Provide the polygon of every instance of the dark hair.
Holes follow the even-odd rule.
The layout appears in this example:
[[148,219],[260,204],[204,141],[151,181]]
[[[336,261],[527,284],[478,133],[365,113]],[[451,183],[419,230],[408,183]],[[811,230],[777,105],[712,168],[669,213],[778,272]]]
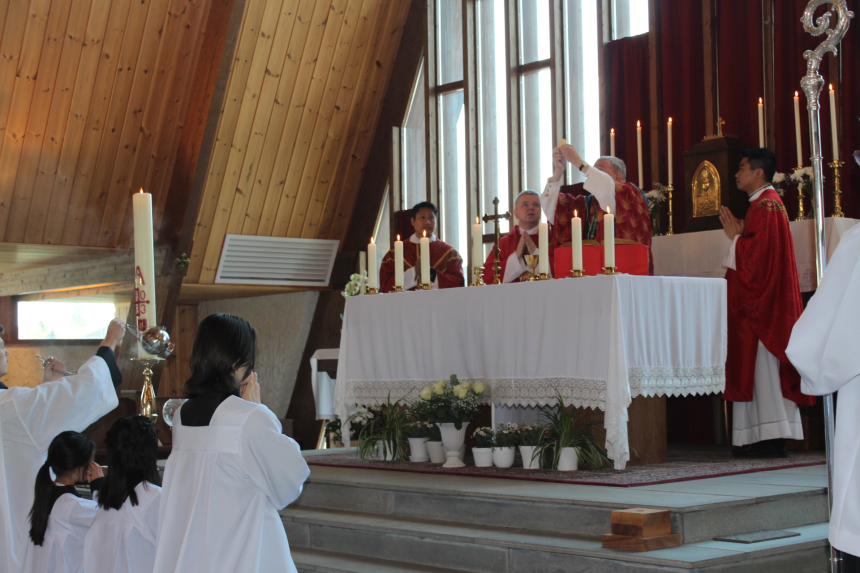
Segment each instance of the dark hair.
[[54,483],[49,474],[49,468],[53,470],[56,476],[60,476],[76,469],[88,466],[92,460],[95,452],[95,444],[91,439],[80,433],[72,431],[65,431],[56,436],[49,446],[47,460],[37,472],[35,483],[34,502],[29,515],[31,524],[30,537],[35,545],[40,546],[43,542],[52,506],[52,490]]
[[438,208],[433,203],[428,201],[423,201],[425,202],[420,202],[413,206],[411,212],[411,216],[413,219],[417,217],[421,210],[425,208],[431,209],[436,217],[438,217]]
[[4,328],[1,324],[0,327],[0,334],[4,333]]
[[105,480],[99,491],[98,506],[104,509],[120,509],[128,498],[133,506],[139,504],[134,488],[143,481],[145,488],[147,482],[160,485],[157,463],[158,442],[155,425],[150,418],[143,416],[127,416],[116,421],[106,435],[107,458],[109,470]]
[[[191,355],[190,362],[192,374],[185,384],[184,392],[186,397],[193,398],[207,392],[218,392],[238,395],[240,382],[254,369],[255,360],[256,330],[244,319],[227,314],[218,313],[207,317],[199,324]],[[235,373],[238,369],[242,371],[238,380]]]
[[764,177],[767,182],[771,183],[776,172],[777,168],[777,164],[775,154],[767,148],[757,148],[753,149],[744,149],[744,157],[747,158],[749,164],[752,169],[762,169],[764,173]]

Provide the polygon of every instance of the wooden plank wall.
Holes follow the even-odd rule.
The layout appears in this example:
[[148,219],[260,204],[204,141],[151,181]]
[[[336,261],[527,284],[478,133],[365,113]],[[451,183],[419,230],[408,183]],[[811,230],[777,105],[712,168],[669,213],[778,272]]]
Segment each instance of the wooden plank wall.
[[16,243],[127,247],[131,245],[131,213],[129,196],[142,186],[154,195],[156,226],[164,205],[211,0],[0,0],[0,240]]
[[410,2],[399,0],[248,0],[241,34],[218,129],[217,140],[205,186],[186,283],[213,284],[226,234],[234,234],[331,239],[343,239],[346,233],[389,80],[412,82],[412,78],[390,78]]

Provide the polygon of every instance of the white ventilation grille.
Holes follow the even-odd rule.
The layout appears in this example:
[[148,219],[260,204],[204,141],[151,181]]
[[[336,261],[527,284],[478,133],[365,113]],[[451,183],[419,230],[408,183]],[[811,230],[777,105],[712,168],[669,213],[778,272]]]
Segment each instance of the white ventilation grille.
[[338,247],[339,241],[335,240],[302,239],[236,235],[227,234],[214,283],[231,284],[253,284],[328,287]]

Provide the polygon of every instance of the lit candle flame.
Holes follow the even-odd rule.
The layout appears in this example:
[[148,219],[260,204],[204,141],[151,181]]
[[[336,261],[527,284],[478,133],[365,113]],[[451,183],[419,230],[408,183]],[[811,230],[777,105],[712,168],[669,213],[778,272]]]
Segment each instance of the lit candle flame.
[[834,91],[832,84],[829,84],[829,91],[832,91],[830,92]]
[[794,97],[797,98],[799,97],[799,95],[798,91],[796,91]]
[[371,244],[375,244],[374,239],[374,237],[371,237],[370,242]]
[[401,241],[400,235],[398,233],[397,237],[397,241]]
[[669,123],[671,124],[672,123],[672,119],[673,118],[669,117],[668,122]]
[[578,216],[578,212],[575,208],[574,215],[575,213],[575,218],[579,217]]
[[640,120],[637,120],[637,128],[641,128],[641,125]]
[[479,224],[480,223],[480,219],[479,216],[476,216],[476,224]]
[[760,96],[759,100],[759,104],[763,104],[763,100]]
[[[140,188],[139,193],[143,193],[144,192],[142,188]],[[831,89],[832,91],[832,86]]]
[[607,210],[606,208],[607,214],[611,215],[610,207],[607,206]]
[[426,233],[426,230],[424,230],[423,233],[423,237],[425,238],[427,237]]
[[610,128],[612,129],[610,131],[612,135],[613,134],[615,133],[614,128]]

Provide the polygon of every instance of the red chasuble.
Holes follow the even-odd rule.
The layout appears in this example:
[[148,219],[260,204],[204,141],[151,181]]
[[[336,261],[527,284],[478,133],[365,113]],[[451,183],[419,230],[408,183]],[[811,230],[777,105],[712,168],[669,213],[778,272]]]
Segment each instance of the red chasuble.
[[[499,277],[500,281],[504,280],[507,261],[511,254],[515,253],[522,233],[519,226],[515,225],[508,235],[501,237],[499,242],[500,254],[500,273]],[[484,283],[489,285],[494,283],[494,269],[495,255],[492,249],[484,265],[484,272],[483,277]],[[550,224],[549,231],[550,244],[549,247],[550,268],[552,273],[554,266],[554,249],[552,239],[552,227]],[[512,282],[522,282],[527,280],[528,274],[524,272]],[[537,247],[539,240],[537,232],[531,238]]]
[[[462,265],[462,259],[457,251],[450,245],[438,239],[429,243],[431,266],[437,270],[437,282],[440,289],[456,287],[463,287],[465,284]],[[380,292],[385,293],[392,291],[394,287],[394,249],[389,249],[382,261],[379,273],[380,285]],[[414,267],[419,257],[420,244],[405,240],[403,245],[404,265],[404,270]]]
[[800,393],[800,375],[789,361],[785,352],[794,325],[803,310],[792,237],[785,208],[775,189],[766,189],[750,206],[745,223],[745,234],[736,241],[735,260],[736,270],[729,269],[726,274],[728,297],[728,352],[724,398],[729,401],[747,402],[753,399],[755,365],[759,340],[780,361],[780,381],[783,396],[801,406],[814,405],[814,398]]
[[[562,186],[558,195],[553,232],[550,237],[550,241],[553,246],[562,246],[571,242],[571,220],[576,209],[579,216],[587,215],[583,222],[583,239],[593,239],[603,243],[603,219],[605,212],[600,206],[598,201],[589,196],[575,195],[568,191],[574,186]],[[649,262],[653,268],[653,261],[650,248],[652,233],[651,218],[646,199],[638,188],[628,182],[616,183],[616,192],[615,235],[617,239],[629,240],[649,247]]]

